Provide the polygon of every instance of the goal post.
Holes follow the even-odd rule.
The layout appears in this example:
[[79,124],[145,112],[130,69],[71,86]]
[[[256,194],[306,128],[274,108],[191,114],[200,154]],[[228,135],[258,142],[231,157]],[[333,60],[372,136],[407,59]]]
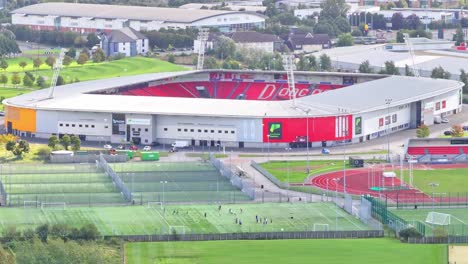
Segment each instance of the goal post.
[[425,222],[429,224],[436,225],[441,225],[443,226],[450,225],[451,221],[451,215],[449,214],[434,212],[429,212],[426,218]]
[[31,201],[25,200],[24,202],[23,200],[23,205],[25,209],[30,208],[38,208],[39,206],[39,202],[37,201]]
[[52,202],[48,203],[41,203],[41,210],[66,210],[66,203],[64,202]]
[[314,223],[313,227],[313,231],[329,231],[329,226],[328,224]]
[[148,201],[147,204],[147,208],[161,209],[161,211],[164,207],[162,202],[152,201]]

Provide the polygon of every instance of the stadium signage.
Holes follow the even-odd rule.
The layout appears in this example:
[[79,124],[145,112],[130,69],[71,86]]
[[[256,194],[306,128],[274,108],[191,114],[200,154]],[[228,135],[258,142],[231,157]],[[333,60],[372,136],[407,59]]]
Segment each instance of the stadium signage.
[[360,135],[362,132],[362,117],[357,117],[355,118],[354,127],[355,133],[356,135]]
[[149,125],[147,126],[151,125],[151,120],[149,119],[143,119],[131,118],[127,118],[126,122],[128,126],[129,125]]
[[280,122],[270,122],[268,125],[268,135],[269,139],[282,139],[282,123]]

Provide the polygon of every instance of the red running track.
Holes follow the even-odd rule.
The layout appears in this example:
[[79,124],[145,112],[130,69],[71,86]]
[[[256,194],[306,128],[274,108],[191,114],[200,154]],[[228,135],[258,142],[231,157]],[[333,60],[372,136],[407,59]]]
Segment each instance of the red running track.
[[[399,166],[392,167],[387,165],[388,166],[375,166],[373,176],[369,168],[350,169],[346,171],[346,189],[347,193],[355,195],[361,195],[368,194],[374,196],[385,196],[393,201],[418,203],[433,202],[433,199],[429,196],[416,189],[385,190],[379,191],[371,190],[370,187],[379,187],[383,186],[388,188],[400,186],[401,182],[399,178],[389,178],[381,176],[385,170],[400,170]],[[305,183],[332,192],[337,191],[343,194],[344,190],[344,175],[343,171],[340,171],[323,174],[312,178],[310,183]],[[414,165],[414,169],[428,169],[426,170],[449,168],[468,168],[468,164],[448,164],[426,165],[418,165]],[[437,197],[433,198],[438,202],[457,202],[455,201],[464,202],[466,201],[454,200],[454,198],[446,197]],[[408,187],[404,182],[402,186]],[[465,196],[463,199],[467,199]]]

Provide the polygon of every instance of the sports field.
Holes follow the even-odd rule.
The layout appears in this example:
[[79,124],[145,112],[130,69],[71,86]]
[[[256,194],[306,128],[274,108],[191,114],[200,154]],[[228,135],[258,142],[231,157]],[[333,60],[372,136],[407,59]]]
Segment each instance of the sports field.
[[188,263],[192,264],[227,263],[234,263],[238,264],[247,263],[267,264],[300,263],[352,264],[374,263],[385,264],[438,264],[447,263],[447,245],[441,245],[404,244],[397,240],[383,239],[319,240],[280,240],[258,241],[220,241],[186,242],[138,243],[129,243],[125,245],[127,264],[167,263],[175,264]]
[[[427,194],[436,193],[458,193],[456,192],[464,193],[468,192],[468,186],[467,182],[468,170],[467,168],[455,168],[451,169],[437,169],[417,170],[413,170],[413,185],[418,189]],[[408,175],[408,171],[404,171],[405,179],[406,184],[409,182]],[[440,184],[433,190],[429,183],[435,183]]]
[[144,202],[153,201],[164,202],[198,202],[211,203],[215,202],[232,203],[251,200],[248,196],[232,185],[227,178],[222,176],[217,169],[209,163],[197,162],[174,162],[170,163],[164,162],[130,162],[128,163],[118,163],[110,165],[119,176],[125,183],[128,188],[134,195],[134,200],[138,202],[141,200]]
[[426,224],[426,235],[431,235],[433,226],[425,222],[429,212],[436,212],[446,214],[450,214],[450,225],[444,226],[439,226],[435,225],[434,227],[439,227],[447,230],[449,234],[456,235],[468,235],[468,208],[436,208],[434,209],[419,209],[415,210],[407,209],[392,210],[392,212],[404,219],[408,221],[412,221],[417,220]]
[[[284,231],[313,231],[315,224],[325,224],[329,226],[316,225],[316,230],[334,230],[337,222],[337,230],[367,230],[368,228],[359,221],[338,208],[332,203],[301,203],[293,204],[283,203],[247,204],[223,204],[218,211],[218,204],[206,205],[166,205],[163,209],[159,203],[140,206],[104,207],[67,207],[65,211],[62,207],[53,207],[41,209],[33,207],[17,208],[3,208],[0,224],[2,230],[9,226],[14,225],[21,229],[29,227],[33,228],[43,223],[65,223],[72,226],[82,226],[87,223],[94,223],[102,234],[106,235],[119,234],[168,234],[173,228],[179,233],[214,233]],[[256,216],[268,219],[268,223],[256,222]],[[235,223],[236,218],[243,224]]]

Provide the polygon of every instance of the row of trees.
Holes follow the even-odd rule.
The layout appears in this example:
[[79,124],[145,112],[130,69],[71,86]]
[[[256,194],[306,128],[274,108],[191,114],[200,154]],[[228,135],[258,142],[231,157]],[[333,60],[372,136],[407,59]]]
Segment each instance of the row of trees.
[[[416,137],[421,138],[425,138],[429,137],[430,133],[429,127],[426,125],[421,125],[416,131]],[[453,125],[450,130],[452,138],[453,137],[464,137],[464,131],[462,126],[460,125]]]
[[91,33],[86,36],[84,36],[76,32],[68,31],[64,32],[58,31],[41,31],[33,30],[27,27],[23,26],[12,25],[7,28],[15,35],[17,40],[33,42],[45,44],[56,46],[67,46],[65,47],[73,46],[81,48],[82,47],[86,47],[90,48],[94,46],[100,42],[99,38],[93,33]]
[[48,145],[51,149],[55,150],[58,149],[59,143],[66,151],[70,146],[72,150],[76,151],[80,150],[81,146],[81,141],[79,137],[74,135],[68,136],[70,135],[64,135],[60,140],[57,136],[53,135],[48,140]]

